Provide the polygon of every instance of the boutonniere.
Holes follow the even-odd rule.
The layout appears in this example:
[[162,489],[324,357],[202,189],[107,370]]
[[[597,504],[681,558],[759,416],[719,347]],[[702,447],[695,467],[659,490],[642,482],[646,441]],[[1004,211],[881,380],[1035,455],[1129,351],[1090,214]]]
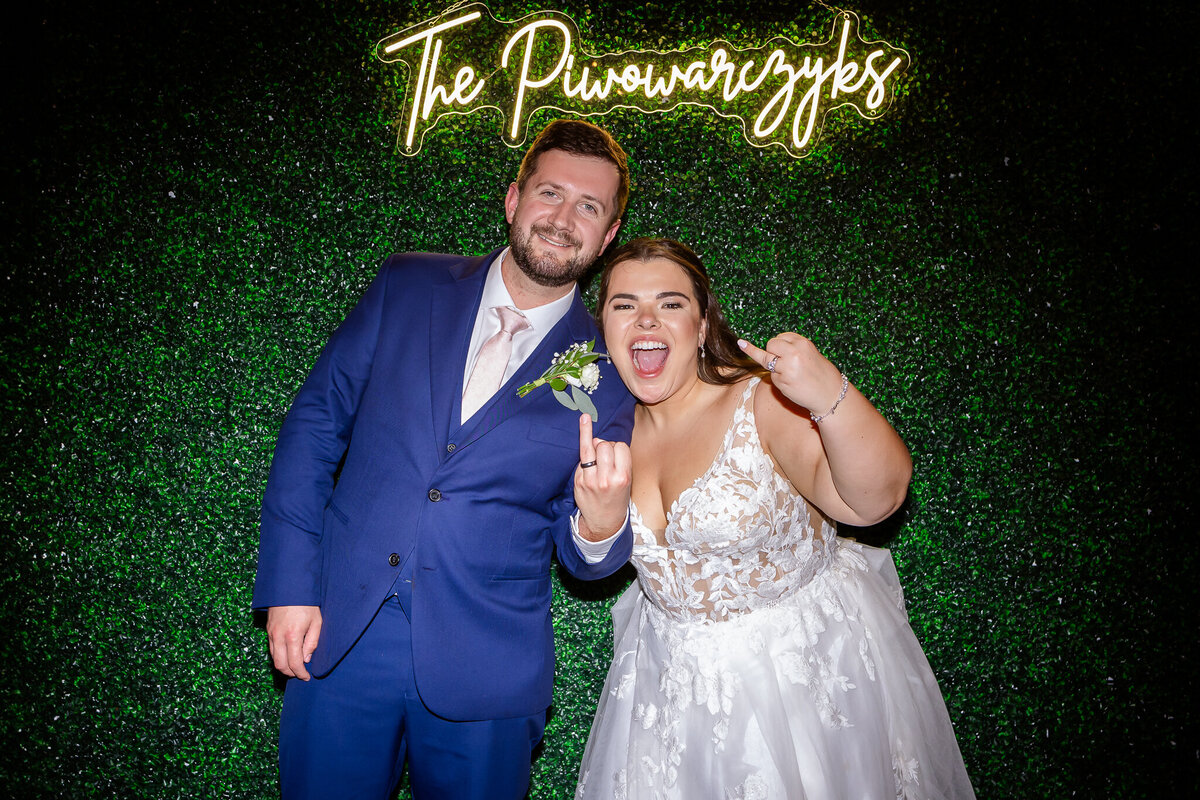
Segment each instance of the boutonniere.
[[594,422],[598,421],[597,410],[589,396],[597,387],[601,377],[599,366],[595,362],[601,358],[609,358],[608,354],[593,352],[594,340],[574,344],[561,354],[556,353],[549,368],[537,379],[520,387],[517,391],[518,397],[523,397],[540,386],[549,384],[556,400],[568,409],[589,414]]

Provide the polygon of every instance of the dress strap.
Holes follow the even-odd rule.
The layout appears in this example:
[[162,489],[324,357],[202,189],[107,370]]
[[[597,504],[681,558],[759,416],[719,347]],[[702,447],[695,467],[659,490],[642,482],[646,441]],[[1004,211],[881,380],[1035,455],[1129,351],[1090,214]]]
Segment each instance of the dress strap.
[[762,379],[758,376],[752,376],[743,392],[739,405],[740,416],[742,421],[739,427],[739,431],[743,441],[752,442],[758,447],[762,447],[757,427],[757,420],[754,410],[754,404],[753,400],[756,395],[756,390]]
[[761,381],[760,376],[752,376],[743,392],[740,402],[741,407],[748,407],[750,404],[755,392],[755,389]]

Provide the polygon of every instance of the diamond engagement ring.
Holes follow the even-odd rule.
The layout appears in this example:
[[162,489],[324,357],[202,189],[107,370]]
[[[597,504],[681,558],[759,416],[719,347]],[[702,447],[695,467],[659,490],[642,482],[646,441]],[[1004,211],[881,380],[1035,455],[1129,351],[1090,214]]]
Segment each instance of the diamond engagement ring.
[[767,371],[774,373],[775,371],[776,362],[779,360],[779,356],[775,355],[766,365]]

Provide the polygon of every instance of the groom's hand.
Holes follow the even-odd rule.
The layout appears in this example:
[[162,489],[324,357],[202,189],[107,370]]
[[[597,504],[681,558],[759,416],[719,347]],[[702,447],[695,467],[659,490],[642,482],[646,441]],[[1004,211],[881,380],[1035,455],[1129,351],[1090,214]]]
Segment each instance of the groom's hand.
[[316,606],[280,606],[268,608],[267,630],[270,652],[275,668],[288,677],[295,677],[305,681],[311,678],[305,667],[317,646],[322,623],[320,608]]
[[574,493],[576,504],[580,512],[579,533],[586,540],[601,541],[618,532],[624,525],[629,508],[632,466],[629,446],[622,442],[611,442],[593,437],[591,417],[585,413],[580,416],[580,463],[574,475]]

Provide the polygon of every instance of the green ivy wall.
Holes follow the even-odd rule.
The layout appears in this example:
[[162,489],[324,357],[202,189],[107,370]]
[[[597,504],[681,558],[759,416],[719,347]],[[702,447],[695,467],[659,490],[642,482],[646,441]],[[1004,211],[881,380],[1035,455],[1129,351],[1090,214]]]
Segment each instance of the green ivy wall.
[[[736,329],[757,341],[789,329],[810,336],[888,415],[912,449],[916,468],[908,504],[889,524],[848,534],[893,548],[915,628],[941,684],[980,798],[1183,797],[1197,790],[1196,667],[1196,280],[1182,269],[1196,249],[1197,201],[1185,58],[1200,22],[1190,2],[1103,13],[1089,3],[865,2],[856,6],[866,34],[906,48],[914,57],[892,112],[873,124],[837,111],[808,159],[748,147],[735,125],[706,111],[616,112],[602,120],[630,151],[635,186],[621,237],[661,233],[691,243],[709,263]],[[8,27],[5,120],[0,447],[0,627],[0,794],[15,797],[269,798],[276,795],[275,742],[282,683],[271,674],[262,627],[249,608],[256,556],[258,507],[277,431],[290,400],[326,339],[389,253],[411,249],[481,254],[503,240],[502,196],[521,156],[503,145],[495,112],[457,118],[431,132],[417,158],[396,155],[397,71],[372,58],[374,41],[443,10],[442,3],[299,1],[83,4],[50,0]],[[817,3],[565,1],[591,51],[684,46],[720,38],[751,47],[778,35],[821,42],[833,17]],[[629,572],[596,586],[555,578],[555,618],[560,659],[552,717],[533,774],[532,798],[568,798],[610,652],[607,610]],[[494,2],[495,16],[513,20],[542,3]]]

